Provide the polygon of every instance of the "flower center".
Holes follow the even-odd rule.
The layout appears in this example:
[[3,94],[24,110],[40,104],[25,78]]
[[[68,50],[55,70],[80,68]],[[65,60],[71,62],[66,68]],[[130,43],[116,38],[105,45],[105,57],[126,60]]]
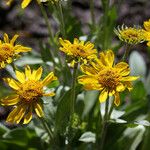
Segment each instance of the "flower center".
[[84,46],[78,45],[74,45],[69,48],[71,48],[71,52],[77,57],[78,56],[86,57],[87,55],[87,54],[84,49],[85,49]]
[[120,80],[120,76],[115,69],[111,68],[107,69],[106,69],[102,71],[99,75],[98,79],[100,84],[102,84],[102,86],[107,88],[109,91],[110,89],[110,91],[115,89],[118,84]]
[[1,44],[0,47],[0,62],[5,61],[9,58],[13,56],[14,54],[14,49],[13,48],[10,44],[4,43],[5,44]]
[[31,102],[36,100],[43,95],[43,85],[38,81],[31,80],[27,81],[21,85],[20,90],[19,89],[18,93],[21,99],[25,101],[26,102]]
[[143,40],[144,39],[143,35],[144,31],[141,29],[131,29],[133,28],[129,29],[131,28],[121,31],[121,34],[122,38],[123,38],[129,42],[134,42],[132,43],[136,42],[135,43]]

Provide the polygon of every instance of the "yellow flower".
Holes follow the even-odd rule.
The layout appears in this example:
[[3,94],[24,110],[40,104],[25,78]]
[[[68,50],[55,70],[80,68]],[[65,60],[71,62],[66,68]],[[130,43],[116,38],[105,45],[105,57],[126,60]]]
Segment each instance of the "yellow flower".
[[145,37],[145,40],[148,42],[147,45],[148,46],[150,47],[150,18],[149,20],[144,22],[145,34],[144,33]]
[[[21,7],[24,9],[29,5],[32,0],[22,0]],[[54,2],[52,1],[57,2],[60,0],[36,0],[39,5],[41,2],[48,2],[46,1]],[[11,5],[11,3],[15,0],[7,0],[7,4],[6,2],[7,5]]]
[[74,66],[74,63],[85,63],[85,64],[89,61],[95,58],[96,58],[97,51],[98,50],[94,49],[94,44],[93,44],[90,42],[85,43],[84,41],[80,41],[76,38],[75,38],[73,43],[69,42],[71,41],[65,40],[64,40],[60,38],[59,40],[62,47],[60,47],[60,50],[64,52],[65,53],[70,57],[72,66]]
[[105,102],[108,97],[109,96],[113,96],[115,97],[114,102],[117,107],[120,103],[120,98],[119,93],[123,91],[127,88],[130,91],[132,88],[131,81],[138,79],[138,77],[130,76],[129,77],[130,71],[129,66],[127,63],[123,62],[119,62],[119,63],[115,65],[114,62],[114,54],[112,50],[108,50],[108,51],[100,53],[100,58],[96,60],[89,65],[83,65],[82,64],[81,69],[83,73],[84,71],[85,75],[79,76],[78,80],[80,84],[83,84],[86,90],[100,90],[101,92],[99,97],[99,101],[101,102]]
[[9,122],[18,124],[23,118],[23,124],[28,124],[32,118],[32,112],[35,111],[38,117],[42,117],[44,115],[43,112],[43,105],[40,99],[43,96],[53,96],[56,94],[53,92],[45,93],[44,89],[42,89],[53,81],[58,79],[55,77],[53,72],[51,72],[42,80],[40,80],[43,71],[42,67],[40,67],[36,70],[34,70],[32,71],[28,65],[25,69],[25,73],[18,71],[16,71],[16,76],[17,80],[11,79],[13,78],[7,78],[3,80],[14,90],[14,93],[10,96],[7,97],[3,99],[1,99],[1,104],[4,106],[15,106],[11,113],[8,116],[6,121]]
[[[22,0],[21,6],[23,9],[27,7],[30,3],[32,0]],[[12,5],[10,4],[15,0],[8,0],[6,4],[8,5]],[[37,0],[38,3],[40,3],[40,0]]]
[[124,25],[123,24],[121,28],[118,27],[118,28],[114,30],[115,34],[119,37],[120,40],[129,44],[136,44],[144,42],[145,38],[143,34],[144,34],[144,30],[140,28],[138,28],[128,27]]
[[27,52],[31,50],[31,48],[22,46],[23,45],[15,44],[15,42],[18,37],[18,35],[16,35],[10,40],[7,34],[5,32],[4,37],[4,41],[1,41],[0,39],[0,69],[5,68],[6,65],[11,63],[17,56],[19,56],[18,54],[22,52]]

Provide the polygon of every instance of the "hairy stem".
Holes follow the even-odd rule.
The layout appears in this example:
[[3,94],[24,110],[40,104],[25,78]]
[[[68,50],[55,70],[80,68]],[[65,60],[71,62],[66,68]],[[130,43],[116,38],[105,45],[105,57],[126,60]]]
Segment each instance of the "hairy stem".
[[39,118],[42,124],[49,136],[50,140],[52,140],[53,136],[52,137],[53,134],[51,129],[48,125],[45,119],[43,118]]
[[75,94],[76,79],[77,75],[78,63],[75,63],[73,72],[72,85],[72,89],[71,102],[71,112],[72,116],[75,110],[75,98],[76,94],[75,96],[76,92]]

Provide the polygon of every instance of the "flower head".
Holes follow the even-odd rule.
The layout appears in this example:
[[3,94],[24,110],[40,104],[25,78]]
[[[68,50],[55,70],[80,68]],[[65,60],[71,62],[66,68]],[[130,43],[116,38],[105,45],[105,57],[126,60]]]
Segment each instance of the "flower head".
[[90,42],[85,43],[84,41],[80,41],[76,38],[75,38],[73,43],[69,42],[71,41],[65,40],[64,40],[60,38],[60,40],[59,40],[62,47],[60,47],[60,50],[64,52],[65,53],[70,57],[72,66],[75,64],[73,63],[85,63],[85,64],[89,61],[95,58],[96,58],[97,51],[98,50],[94,49],[94,44],[93,44]]
[[84,71],[85,75],[79,76],[78,80],[80,84],[83,84],[86,90],[100,90],[101,92],[100,96],[99,97],[99,101],[102,102],[106,101],[107,97],[109,96],[113,96],[115,97],[114,102],[117,107],[120,103],[120,100],[119,93],[123,91],[127,88],[130,91],[132,88],[131,81],[133,81],[137,79],[139,77],[129,76],[130,72],[129,66],[127,63],[123,62],[121,62],[115,65],[114,62],[114,54],[112,50],[108,50],[108,51],[100,53],[100,58],[96,60],[89,65],[83,65],[82,64],[81,69],[83,73]]
[[0,69],[5,68],[6,65],[11,63],[18,55],[19,53],[23,52],[27,52],[31,50],[31,48],[22,46],[23,45],[15,44],[15,42],[18,37],[18,35],[16,35],[10,40],[7,34],[5,32],[4,37],[4,41],[1,41],[0,39]]
[[120,29],[118,26],[118,28],[114,30],[115,34],[119,37],[120,40],[129,44],[136,44],[144,42],[145,39],[143,34],[144,32],[144,30],[140,28],[130,27],[128,27],[124,25],[122,25]]
[[[21,7],[24,9],[30,4],[32,0],[22,0]],[[36,0],[39,5],[41,2],[45,2],[49,1],[53,3],[54,2],[58,2],[60,0]],[[11,5],[11,3],[15,0],[7,0],[7,4],[6,2],[7,5]]]
[[52,82],[53,81],[58,79],[54,76],[53,72],[51,72],[42,80],[40,80],[43,71],[42,67],[40,67],[36,70],[34,70],[32,71],[28,65],[25,69],[25,73],[18,71],[16,71],[16,74],[17,80],[11,79],[13,78],[8,78],[4,79],[7,84],[14,90],[14,93],[10,96],[7,97],[3,99],[1,99],[1,105],[6,106],[15,106],[11,113],[8,116],[6,121],[9,122],[13,123],[17,123],[18,124],[23,118],[23,124],[25,124],[29,123],[32,118],[32,112],[35,111],[38,117],[42,117],[44,115],[43,112],[43,107],[42,103],[40,99],[43,96],[54,96],[55,94],[54,92],[46,93],[45,92],[43,88]]
[[145,39],[148,43],[147,44],[150,48],[150,18],[149,20],[144,22],[145,34],[144,33],[145,37]]
[[[32,0],[22,0],[21,6],[23,9],[27,7],[30,3]],[[15,0],[7,0],[7,4],[6,2],[7,5],[11,5],[11,3]],[[40,0],[35,0],[39,3],[40,3]]]

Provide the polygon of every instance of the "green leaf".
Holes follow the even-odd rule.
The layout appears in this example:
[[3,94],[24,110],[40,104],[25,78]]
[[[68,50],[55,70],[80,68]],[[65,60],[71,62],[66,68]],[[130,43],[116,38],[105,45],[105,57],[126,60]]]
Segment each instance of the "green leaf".
[[146,98],[147,93],[143,83],[141,81],[137,81],[139,82],[136,82],[132,91],[131,92],[131,100],[133,101],[142,100]]
[[44,62],[51,61],[52,61],[53,57],[50,52],[50,49],[46,47],[46,45],[41,42],[39,44],[41,51],[41,55],[42,59]]
[[131,74],[136,76],[140,76],[142,78],[143,77],[144,78],[146,74],[146,64],[144,59],[141,55],[141,54],[136,51],[133,51],[130,56],[129,59],[129,63],[131,70]]
[[99,93],[98,91],[87,91],[85,94],[84,102],[85,104],[83,115],[84,116],[86,116],[90,111],[94,105],[97,100]]
[[55,130],[56,132],[59,131],[62,133],[65,132],[67,124],[68,124],[70,116],[71,99],[71,90],[68,91],[64,94],[60,100],[60,101],[57,108],[56,117],[55,126]]

